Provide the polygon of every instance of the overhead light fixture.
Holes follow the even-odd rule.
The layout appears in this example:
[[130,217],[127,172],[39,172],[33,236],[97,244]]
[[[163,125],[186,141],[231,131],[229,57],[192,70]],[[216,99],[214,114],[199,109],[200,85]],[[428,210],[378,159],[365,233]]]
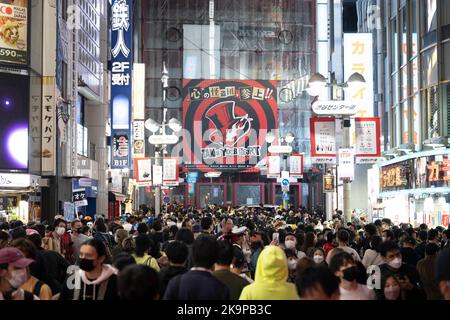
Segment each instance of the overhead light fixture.
[[149,119],[145,121],[145,126],[147,129],[153,133],[157,133],[160,128],[160,125],[155,121],[153,119]]
[[222,173],[220,172],[207,172],[206,174],[205,172],[205,177],[208,178],[216,178],[220,177]]
[[267,143],[272,144],[275,140],[275,133],[274,135],[273,131],[269,131],[271,132],[268,132],[265,139]]
[[173,130],[175,132],[180,132],[182,129],[182,125],[180,121],[177,119],[173,118],[169,120],[168,124],[169,128]]
[[291,133],[288,133],[285,138],[285,141],[289,144],[290,144],[295,140],[295,136]]
[[327,80],[323,75],[319,73],[315,73],[310,77],[308,85],[305,90],[307,91],[309,95],[315,97],[321,95],[323,91],[327,85]]
[[348,87],[355,86],[361,86],[361,85],[366,83],[364,76],[357,72],[354,72],[349,78],[346,84]]

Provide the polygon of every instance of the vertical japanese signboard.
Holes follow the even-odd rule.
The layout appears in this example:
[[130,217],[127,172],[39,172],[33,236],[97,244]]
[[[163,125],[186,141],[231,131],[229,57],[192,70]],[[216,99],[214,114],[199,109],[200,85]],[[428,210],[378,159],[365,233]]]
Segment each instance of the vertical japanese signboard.
[[338,162],[339,167],[338,174],[339,180],[345,180],[347,179],[352,181],[354,180],[355,164],[355,153],[354,149],[351,149],[346,148],[342,149],[339,149],[338,156],[339,164]]
[[130,136],[131,138],[132,92],[133,34],[133,0],[111,0],[111,5],[111,104],[112,142],[112,158],[111,169],[126,169],[130,167],[131,151]]
[[380,118],[375,117],[375,118],[355,118],[356,146],[356,164],[371,164],[376,162],[381,156],[381,148],[380,137],[381,131]]
[[293,154],[291,155],[290,156],[290,167],[289,165],[290,171],[290,176],[296,178],[302,178],[303,176],[303,155],[301,154]]
[[334,118],[311,118],[310,121],[312,162],[319,164],[336,164],[336,127]]
[[179,184],[179,169],[178,162],[177,158],[172,158],[168,157],[163,159],[163,184],[167,186],[175,186]]
[[0,0],[0,61],[3,62],[15,64],[26,65],[28,61],[28,0],[16,1],[4,0]]
[[42,172],[48,175],[54,175],[56,168],[56,159],[55,155],[56,151],[56,111],[55,109],[56,101],[55,97],[56,81],[55,77],[43,77],[43,86],[42,119],[42,151],[41,155],[42,163]]
[[373,59],[373,37],[371,33],[348,33],[344,35],[344,73],[345,79],[348,79],[352,74],[356,72],[364,76],[366,83],[350,93],[350,97],[349,99],[360,106],[357,116],[362,117],[372,117],[374,114],[374,100]]
[[145,157],[145,130],[144,121],[134,121],[133,124],[133,154],[134,158],[141,158]]

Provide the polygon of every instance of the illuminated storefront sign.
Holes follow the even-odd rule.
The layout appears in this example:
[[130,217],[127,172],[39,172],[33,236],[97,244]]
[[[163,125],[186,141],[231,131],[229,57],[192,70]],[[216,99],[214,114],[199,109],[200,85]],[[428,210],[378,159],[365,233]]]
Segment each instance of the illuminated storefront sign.
[[[111,112],[112,134],[116,146],[112,148],[112,158],[111,169],[126,169],[130,167],[130,162],[132,151],[132,146],[129,140],[131,136],[132,94],[132,70],[133,60],[132,56],[133,34],[133,0],[114,0],[111,4],[111,67]],[[120,149],[116,148],[120,143]]]

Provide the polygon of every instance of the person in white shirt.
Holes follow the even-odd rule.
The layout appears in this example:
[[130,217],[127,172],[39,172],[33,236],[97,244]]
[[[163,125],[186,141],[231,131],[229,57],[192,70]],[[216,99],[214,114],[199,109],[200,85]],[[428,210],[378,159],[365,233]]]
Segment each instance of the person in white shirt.
[[382,242],[382,238],[379,236],[373,236],[370,242],[369,243],[369,249],[366,250],[363,257],[362,262],[362,263],[366,269],[371,266],[374,265],[380,265],[384,263],[384,262],[380,253],[379,252],[379,246]]
[[300,259],[306,256],[306,255],[304,252],[297,250],[297,240],[294,234],[290,233],[288,233],[285,237],[284,248],[286,249],[290,249],[295,251],[297,255],[298,259]]
[[[360,257],[356,250],[348,246],[350,235],[348,231],[344,229],[342,229],[338,231],[337,235],[338,245],[337,249],[338,248],[346,252],[352,256],[354,260],[354,261],[361,262],[361,258]],[[327,256],[326,259],[327,264],[329,265],[331,259],[334,255],[335,248],[330,251]]]
[[329,267],[340,280],[339,289],[340,287],[340,300],[376,300],[376,295],[373,289],[371,289],[366,285],[359,284],[356,279],[357,279],[359,271],[353,258],[349,253],[345,252],[340,252],[333,256],[330,262]]

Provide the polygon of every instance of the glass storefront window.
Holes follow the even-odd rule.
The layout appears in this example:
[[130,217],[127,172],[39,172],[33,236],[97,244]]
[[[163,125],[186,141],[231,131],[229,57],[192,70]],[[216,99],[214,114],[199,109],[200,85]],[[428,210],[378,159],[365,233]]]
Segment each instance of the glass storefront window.
[[403,104],[402,102],[402,133],[403,131],[402,138],[402,143],[409,143],[409,112],[408,103],[406,100]]
[[413,124],[414,126],[413,131],[414,129],[413,138],[414,144],[419,147],[421,143],[421,119],[420,104],[419,95],[417,94],[415,95],[414,95],[412,99],[413,109]]
[[401,43],[400,45],[401,51],[401,66],[405,65],[407,62],[408,54],[407,23],[406,16],[407,18],[407,11],[405,7],[400,11],[400,29],[402,36],[400,39]]
[[391,39],[391,43],[392,51],[391,49],[392,57],[391,55],[392,67],[392,72],[396,72],[398,69],[399,64],[398,57],[398,40],[397,23],[397,19],[393,19],[392,21],[391,19],[391,33],[392,37]]
[[401,129],[401,117],[400,108],[398,105],[394,107],[394,130],[391,132],[395,132],[395,146],[399,146],[401,143],[402,132]]
[[406,66],[402,68],[400,72],[401,72],[401,96],[400,100],[406,99],[407,98],[409,93],[408,74],[408,67]]
[[426,108],[425,107],[426,113],[426,127],[428,130],[427,134],[426,139],[436,138],[440,136],[440,122],[439,124],[440,116],[440,112],[438,102],[438,90],[437,86],[425,90],[424,95],[424,100]]
[[261,186],[259,185],[240,185],[237,190],[238,194],[237,201],[239,202],[236,204],[240,206],[245,205],[258,205],[262,203],[261,194]]
[[220,206],[224,206],[225,205],[224,200],[224,186],[218,185],[200,185],[199,188],[200,204],[201,208],[204,208],[211,204],[216,204]]
[[411,65],[410,63],[412,70],[412,93],[414,94],[418,92],[419,90],[419,76],[418,65],[418,61],[417,57],[413,59],[412,58]]
[[436,27],[437,29],[437,14],[436,16],[437,9],[437,5],[436,0],[426,0],[422,1],[423,5],[422,10],[423,13],[422,18],[423,24],[422,22],[423,27],[422,34],[422,47],[426,47],[436,42],[437,38]]
[[399,77],[398,73],[395,73],[392,77],[392,102],[393,104],[397,104],[399,100],[399,81],[398,77]]
[[427,87],[437,83],[438,82],[437,69],[438,66],[437,61],[437,49],[435,45],[434,47],[429,49],[422,53],[421,61],[422,81],[422,87]]

